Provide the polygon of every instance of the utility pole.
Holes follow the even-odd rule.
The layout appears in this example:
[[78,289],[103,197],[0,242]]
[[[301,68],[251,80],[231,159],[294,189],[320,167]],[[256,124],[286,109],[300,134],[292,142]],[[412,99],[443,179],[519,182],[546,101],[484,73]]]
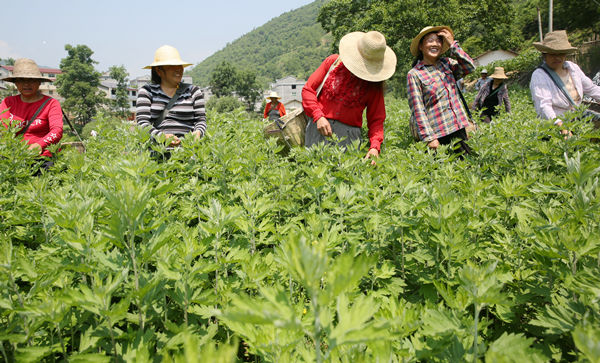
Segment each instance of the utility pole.
[[541,21],[541,14],[539,6],[537,8],[538,23],[539,33],[540,42],[544,41],[543,40],[542,22]]
[[549,0],[549,27],[548,32],[552,32],[553,30],[553,0]]

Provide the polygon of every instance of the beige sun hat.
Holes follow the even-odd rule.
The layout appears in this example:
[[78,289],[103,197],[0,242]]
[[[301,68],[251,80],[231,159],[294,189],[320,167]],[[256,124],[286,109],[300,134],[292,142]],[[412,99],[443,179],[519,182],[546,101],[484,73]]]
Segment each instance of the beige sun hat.
[[15,61],[13,70],[12,75],[5,77],[1,78],[1,80],[6,81],[13,82],[18,79],[31,79],[38,80],[42,82],[53,82],[52,78],[43,77],[37,65],[33,60],[25,58],[20,58]]
[[495,79],[500,79],[502,80],[507,79],[509,78],[505,75],[504,68],[502,67],[495,67],[494,71],[492,75],[490,75],[490,78]]
[[565,30],[557,30],[546,34],[542,42],[534,42],[533,45],[536,49],[543,53],[562,54],[566,54],[575,52],[578,48],[572,46],[569,41]]
[[[447,26],[427,26],[421,30],[417,36],[412,40],[410,47],[410,51],[413,56],[416,57],[418,56],[420,51],[419,48],[419,44],[422,38],[426,35],[433,32],[437,32],[443,29],[448,30],[454,37],[454,34],[451,28]],[[443,41],[441,54],[445,53],[449,49],[449,45]]]
[[278,92],[272,91],[271,91],[269,95],[269,96],[266,97],[266,99],[277,98],[277,99],[281,99],[281,97],[276,93]]
[[177,49],[168,45],[164,45],[156,50],[154,57],[154,62],[143,69],[150,69],[155,66],[172,65],[182,65],[184,68],[193,64],[189,63],[182,60],[179,53]]
[[342,37],[339,44],[339,50],[340,58],[346,68],[357,77],[367,81],[376,82],[383,81],[390,78],[395,73],[397,59],[395,54],[391,48],[387,46],[385,38],[382,33],[375,31],[370,31],[366,33],[362,32],[355,32],[349,33]]

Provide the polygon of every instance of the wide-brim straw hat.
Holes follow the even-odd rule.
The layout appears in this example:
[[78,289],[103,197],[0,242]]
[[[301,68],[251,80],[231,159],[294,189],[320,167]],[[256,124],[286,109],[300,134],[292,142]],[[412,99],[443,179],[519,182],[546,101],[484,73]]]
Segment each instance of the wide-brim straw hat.
[[493,74],[492,73],[489,77],[493,79],[497,79],[502,80],[508,79],[509,78],[505,75],[504,68],[502,67],[495,67]]
[[577,51],[577,48],[572,46],[569,41],[565,30],[557,30],[546,34],[542,42],[534,42],[533,45],[536,49],[543,53],[562,54],[568,54]]
[[0,79],[4,81],[14,82],[18,79],[27,79],[38,80],[42,82],[51,82],[55,81],[51,78],[43,77],[37,65],[33,60],[25,58],[20,58],[15,61],[13,70],[12,75],[5,77]]
[[274,98],[278,99],[282,99],[281,98],[277,93],[278,92],[273,91],[265,98],[270,99]]
[[[437,32],[443,29],[448,30],[454,37],[454,34],[451,28],[447,26],[428,26],[422,29],[416,37],[412,41],[410,47],[410,51],[413,56],[416,57],[418,56],[420,51],[419,48],[419,44],[422,38],[426,35],[433,32]],[[440,54],[444,53],[448,50],[450,46],[447,42],[442,42],[442,50]]]
[[347,34],[341,38],[339,45],[339,52],[341,60],[346,68],[355,76],[364,80],[374,82],[379,82],[388,79],[395,73],[397,58],[391,47],[387,46],[385,38],[382,33],[375,31],[368,32],[354,32]]
[[186,67],[193,64],[186,62],[182,60],[179,53],[177,49],[168,45],[164,45],[156,50],[154,57],[154,62],[143,69],[151,69],[152,67],[170,65],[180,65]]

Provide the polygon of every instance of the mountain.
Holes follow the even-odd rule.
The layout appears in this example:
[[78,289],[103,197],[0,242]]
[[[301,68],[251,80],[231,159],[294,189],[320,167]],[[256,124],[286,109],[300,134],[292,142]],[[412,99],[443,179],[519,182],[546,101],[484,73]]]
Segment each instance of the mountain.
[[199,63],[185,74],[192,76],[195,84],[207,87],[211,71],[225,60],[240,70],[247,69],[255,71],[260,82],[266,85],[276,79],[291,75],[303,79],[307,78],[331,52],[332,37],[325,32],[317,21],[318,11],[327,0],[319,0],[292,11],[287,12],[273,19],[239,38]]

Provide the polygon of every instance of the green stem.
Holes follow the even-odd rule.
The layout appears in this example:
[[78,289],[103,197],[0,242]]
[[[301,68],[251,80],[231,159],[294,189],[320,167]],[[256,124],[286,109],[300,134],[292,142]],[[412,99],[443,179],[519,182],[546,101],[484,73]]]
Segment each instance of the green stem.
[[320,315],[318,300],[316,292],[312,297],[312,302],[314,313],[313,340],[315,345],[316,363],[322,363],[321,351],[320,346],[321,348],[321,343],[320,336],[321,332]]

